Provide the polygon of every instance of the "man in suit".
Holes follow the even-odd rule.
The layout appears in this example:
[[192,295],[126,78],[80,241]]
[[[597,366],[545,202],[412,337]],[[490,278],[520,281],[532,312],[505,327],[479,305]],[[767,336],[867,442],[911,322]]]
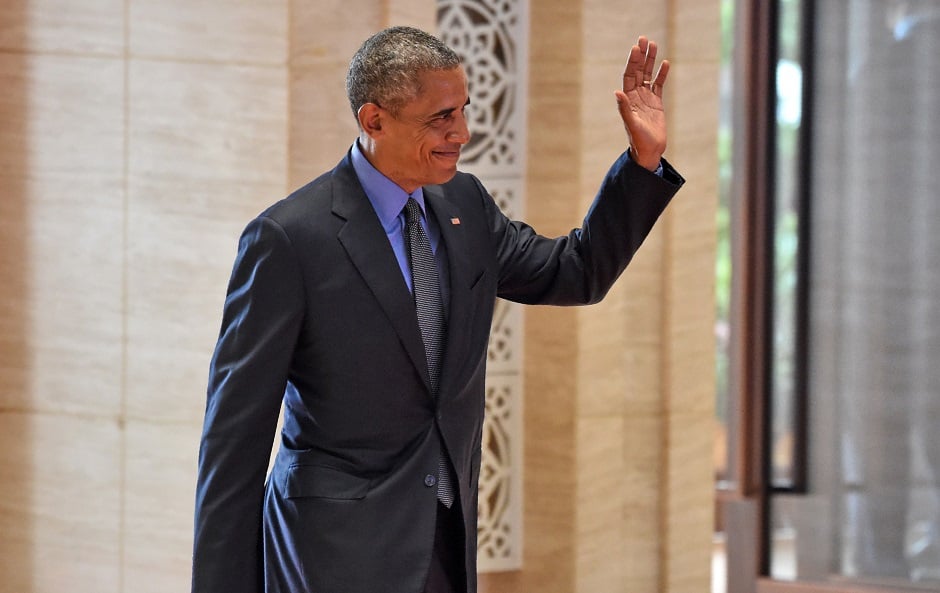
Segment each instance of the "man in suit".
[[[631,144],[612,166],[582,227],[563,237],[548,240],[523,223],[507,220],[476,177],[456,172],[460,148],[470,140],[464,110],[469,101],[466,77],[455,53],[431,35],[412,28],[396,27],[370,37],[353,57],[346,87],[361,134],[338,166],[266,210],[243,233],[228,290],[219,340],[212,360],[196,497],[193,592],[201,593],[475,593],[476,519],[487,341],[496,296],[523,303],[584,304],[599,301],[621,273],[683,180],[661,157],[666,145],[662,93],[669,66],[665,61],[653,78],[656,44],[642,37],[631,51],[617,101]],[[283,401],[284,425],[274,467],[265,481],[272,436]]]

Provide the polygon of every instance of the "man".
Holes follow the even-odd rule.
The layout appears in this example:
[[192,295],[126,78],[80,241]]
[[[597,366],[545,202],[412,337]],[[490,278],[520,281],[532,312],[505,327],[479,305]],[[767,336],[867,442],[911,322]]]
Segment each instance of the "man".
[[[211,365],[197,489],[193,581],[193,593],[471,593],[476,591],[476,518],[487,340],[496,296],[524,303],[577,304],[599,301],[624,268],[683,180],[661,157],[667,143],[661,97],[669,66],[665,61],[653,79],[656,45],[643,38],[632,48],[617,101],[632,146],[611,168],[582,228],[556,240],[540,237],[527,225],[506,219],[476,177],[456,172],[460,148],[470,140],[464,110],[469,101],[466,77],[455,53],[430,34],[398,26],[370,37],[352,58],[346,87],[360,130],[358,139],[337,167],[265,211],[248,225],[241,239],[225,305],[220,336]],[[269,451],[282,400],[285,421],[275,465],[265,483]]]

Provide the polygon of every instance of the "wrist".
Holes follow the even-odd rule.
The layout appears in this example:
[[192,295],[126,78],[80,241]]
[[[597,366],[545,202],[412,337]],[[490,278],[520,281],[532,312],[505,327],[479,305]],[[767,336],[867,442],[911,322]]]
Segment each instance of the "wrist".
[[654,172],[660,167],[660,156],[651,157],[641,156],[634,146],[630,144],[629,149],[629,153],[631,160],[640,166],[652,172]]

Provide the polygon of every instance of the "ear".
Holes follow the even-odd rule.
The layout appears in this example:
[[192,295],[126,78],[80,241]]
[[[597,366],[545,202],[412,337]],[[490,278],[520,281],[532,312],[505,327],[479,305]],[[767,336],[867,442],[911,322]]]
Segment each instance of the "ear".
[[373,103],[365,103],[359,109],[357,113],[358,120],[361,130],[371,137],[374,137],[382,134],[382,126],[384,113],[380,107]]

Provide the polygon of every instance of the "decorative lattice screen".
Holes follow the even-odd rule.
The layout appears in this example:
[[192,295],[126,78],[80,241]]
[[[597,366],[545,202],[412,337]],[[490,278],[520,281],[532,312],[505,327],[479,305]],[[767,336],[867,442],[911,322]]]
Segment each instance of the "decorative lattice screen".
[[[438,27],[440,37],[460,55],[469,80],[470,104],[468,111],[472,140],[463,150],[460,169],[479,176],[505,213],[513,219],[524,215],[525,138],[527,91],[526,71],[528,60],[528,0],[438,0]],[[522,556],[522,314],[518,305],[497,301],[489,347],[482,466],[480,477],[478,568],[482,573],[520,568]]]

